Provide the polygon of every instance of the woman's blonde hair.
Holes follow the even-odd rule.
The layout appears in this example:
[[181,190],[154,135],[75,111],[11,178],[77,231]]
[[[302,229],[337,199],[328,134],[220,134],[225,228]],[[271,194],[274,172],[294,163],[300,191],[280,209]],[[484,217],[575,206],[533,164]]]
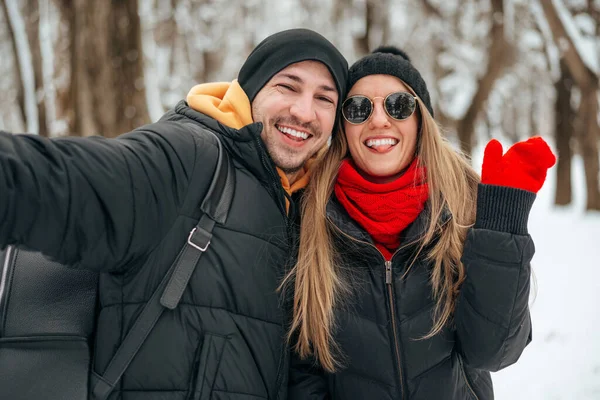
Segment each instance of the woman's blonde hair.
[[[334,185],[342,160],[349,156],[345,134],[340,132],[332,138],[330,149],[318,161],[303,199],[298,261],[281,284],[282,289],[289,285],[294,287],[293,314],[288,340],[298,339],[292,346],[302,359],[312,355],[325,371],[333,372],[341,366],[339,352],[333,337],[334,317],[334,308],[348,288],[339,271],[339,257],[334,248],[332,240],[332,223],[326,216],[326,206],[333,192]],[[433,329],[422,339],[430,338],[440,332],[451,320],[460,286],[465,278],[465,269],[460,260],[468,227],[473,224],[475,217],[477,185],[480,179],[466,158],[460,153],[441,135],[439,127],[423,104],[419,99],[420,127],[417,155],[421,165],[425,166],[429,191],[428,205],[431,217],[426,231],[419,244],[417,253],[412,259],[412,264],[427,246],[426,259],[433,264],[430,279],[436,304]],[[448,210],[452,217],[446,224],[440,224],[442,213]]]

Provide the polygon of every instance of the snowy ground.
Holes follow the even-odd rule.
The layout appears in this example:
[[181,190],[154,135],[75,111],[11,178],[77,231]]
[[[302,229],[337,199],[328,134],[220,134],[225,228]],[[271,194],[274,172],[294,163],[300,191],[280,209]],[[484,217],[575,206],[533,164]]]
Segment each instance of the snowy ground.
[[536,245],[536,254],[532,263],[537,285],[537,294],[530,301],[533,325],[533,340],[516,364],[493,375],[496,400],[600,400],[600,213],[585,213],[585,193],[583,165],[580,159],[575,159],[573,164],[574,188],[574,204],[566,208],[553,208],[555,170],[550,171],[546,184],[538,196],[529,220],[529,228]]

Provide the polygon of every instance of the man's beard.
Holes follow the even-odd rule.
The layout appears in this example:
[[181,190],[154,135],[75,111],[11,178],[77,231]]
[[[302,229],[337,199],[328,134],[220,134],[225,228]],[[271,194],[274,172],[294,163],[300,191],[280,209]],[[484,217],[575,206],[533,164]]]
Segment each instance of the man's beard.
[[[289,151],[289,149],[283,149],[282,147],[275,143],[275,140],[271,140],[271,138],[267,138],[265,145],[268,153],[275,165],[285,173],[288,174],[294,173],[300,170],[303,166],[306,160],[300,160],[296,162],[292,163],[292,160],[296,158],[301,155],[294,152]],[[277,129],[273,127],[272,129]],[[299,163],[299,165],[295,164]]]
[[269,140],[278,134],[283,134],[276,128],[281,124],[295,126],[301,128],[310,134],[313,139],[319,138],[323,132],[314,124],[300,122],[294,117],[287,116],[289,117],[280,117],[272,119],[268,125],[268,129],[272,129],[271,135],[267,135],[267,140],[265,143],[268,152],[271,158],[277,167],[287,174],[292,174],[297,172],[302,169],[307,160],[314,156],[314,154],[320,149],[316,149],[312,154],[306,154],[304,159],[299,161],[299,165],[294,164],[290,165],[291,159],[301,155],[302,151],[296,153],[291,149],[277,146],[275,138],[272,145]]

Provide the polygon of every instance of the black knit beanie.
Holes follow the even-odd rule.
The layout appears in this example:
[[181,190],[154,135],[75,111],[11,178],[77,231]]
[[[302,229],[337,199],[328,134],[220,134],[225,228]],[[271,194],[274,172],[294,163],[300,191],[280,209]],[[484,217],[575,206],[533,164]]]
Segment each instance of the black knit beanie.
[[313,31],[306,29],[290,29],[273,34],[262,41],[251,53],[239,71],[238,82],[249,98],[251,103],[257,94],[270,79],[281,70],[294,63],[311,60],[322,62],[328,68],[334,79],[340,100],[344,98],[346,94],[348,71],[347,61],[334,45],[323,36]]
[[350,68],[349,72],[348,89],[351,89],[358,80],[369,75],[382,74],[395,76],[400,79],[412,88],[425,105],[433,117],[434,114],[428,90],[426,84],[418,70],[413,66],[409,58],[405,52],[393,46],[381,46],[376,49],[370,54],[356,61]]

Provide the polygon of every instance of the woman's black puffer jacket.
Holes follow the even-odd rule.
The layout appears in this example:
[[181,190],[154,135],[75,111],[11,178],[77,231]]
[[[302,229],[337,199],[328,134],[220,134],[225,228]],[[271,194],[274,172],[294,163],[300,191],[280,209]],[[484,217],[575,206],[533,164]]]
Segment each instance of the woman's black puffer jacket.
[[[307,360],[294,359],[290,379],[290,398],[295,400],[324,399],[433,400],[494,399],[490,371],[497,371],[516,362],[531,339],[531,324],[528,303],[530,283],[530,262],[534,253],[534,245],[527,231],[527,218],[536,194],[516,189],[480,184],[476,223],[468,232],[462,257],[467,273],[457,304],[453,323],[431,339],[420,339],[432,330],[434,305],[430,280],[433,265],[422,257],[415,262],[407,275],[403,275],[417,249],[416,245],[400,249],[388,263],[373,244],[368,234],[354,222],[336,200],[332,199],[328,207],[328,217],[334,222],[336,242],[343,259],[342,270],[352,289],[335,313],[336,322],[335,339],[343,354],[344,367],[334,374],[326,374]],[[429,219],[427,208],[403,233],[402,243],[411,243],[423,235]]]

